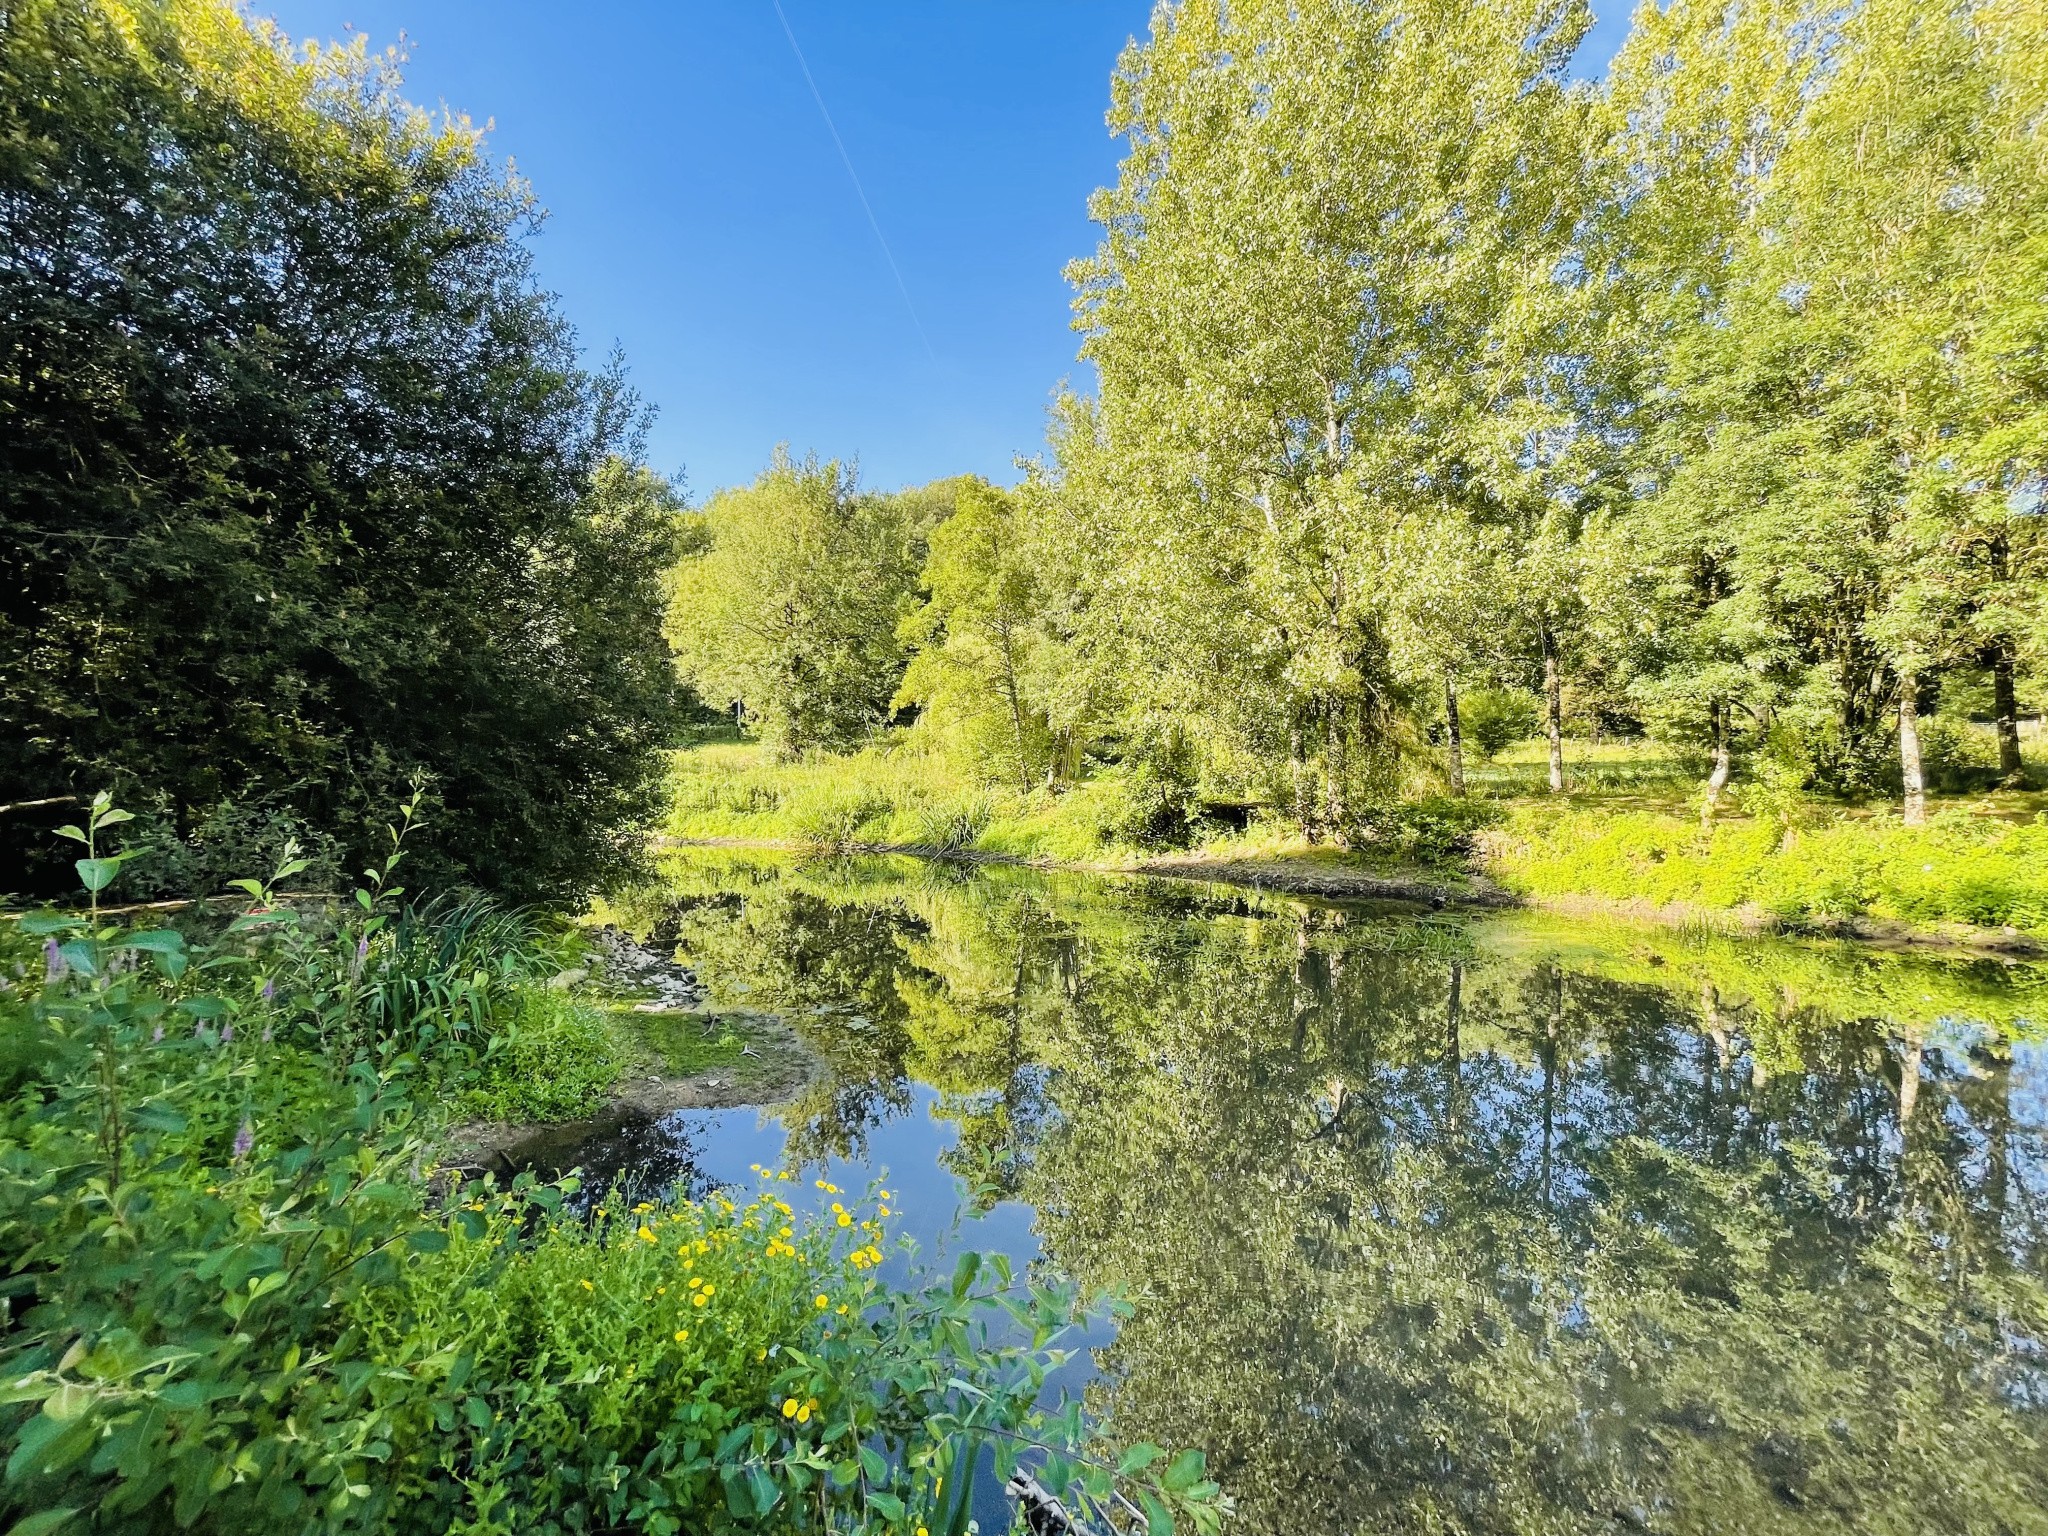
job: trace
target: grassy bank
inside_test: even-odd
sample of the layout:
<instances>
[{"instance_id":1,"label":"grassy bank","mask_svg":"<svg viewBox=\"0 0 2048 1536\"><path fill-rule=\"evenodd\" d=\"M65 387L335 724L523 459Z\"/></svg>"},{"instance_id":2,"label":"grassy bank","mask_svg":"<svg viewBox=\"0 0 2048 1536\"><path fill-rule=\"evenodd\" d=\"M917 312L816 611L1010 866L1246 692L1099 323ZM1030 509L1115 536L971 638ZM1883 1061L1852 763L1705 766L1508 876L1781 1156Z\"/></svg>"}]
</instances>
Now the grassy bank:
<instances>
[{"instance_id":1,"label":"grassy bank","mask_svg":"<svg viewBox=\"0 0 2048 1536\"><path fill-rule=\"evenodd\" d=\"M1277 812L1256 810L1242 829L1203 816L1199 799L1183 807L1143 773L1108 768L1058 792L974 783L943 758L893 741L852 754L779 762L759 744L719 738L679 750L671 757L664 833L681 841L739 841L817 849L894 848L977 853L1090 869L1127 870L1184 854L1231 861L1286 860L1307 868L1375 872L1431 863L1437 879L1458 879L1460 866L1437 856L1464 844L1468 830L1491 819L1484 806L1459 806L1440 800L1406 808L1378 828L1373 844L1348 850L1309 843L1292 822Z\"/></svg>"},{"instance_id":2,"label":"grassy bank","mask_svg":"<svg viewBox=\"0 0 2048 1536\"><path fill-rule=\"evenodd\" d=\"M1910 829L1886 811L1736 789L1711 832L1701 832L1697 801L1703 765L1682 754L1639 742L1567 743L1568 794L1549 796L1543 745L1523 743L1470 771L1471 799L1412 802L1368 824L1369 841L1347 851L1309 843L1277 813L1258 813L1243 831L1196 819L1174 847L1146 834L1156 823L1155 792L1143 781L1108 771L1058 795L967 783L941 759L884 743L852 755L778 764L757 745L723 739L678 751L672 760L666 833L682 840L736 840L825 849L875 845L975 851L1083 868L1254 869L1266 883L1318 889L1350 872L1365 880L1403 872L1452 887L1475 872L1530 900L1605 903L1649 914L1728 913L1768 924L1817 928L1861 918L1930 928L1958 924L2048 938L2048 795L2011 791L1936 799L1930 825Z\"/></svg>"},{"instance_id":3,"label":"grassy bank","mask_svg":"<svg viewBox=\"0 0 2048 1536\"><path fill-rule=\"evenodd\" d=\"M2048 937L2048 817L2018 822L1961 808L1939 812L1922 828L1905 827L1895 816L1810 812L1798 818L1751 816L1728 819L1703 832L1697 819L1660 812L1521 803L1486 841L1487 866L1509 889L1536 899L1587 897L1645 906L1751 912L1791 926L1823 926L1846 919L1872 918L1912 925L1962 924Z\"/></svg>"}]
</instances>

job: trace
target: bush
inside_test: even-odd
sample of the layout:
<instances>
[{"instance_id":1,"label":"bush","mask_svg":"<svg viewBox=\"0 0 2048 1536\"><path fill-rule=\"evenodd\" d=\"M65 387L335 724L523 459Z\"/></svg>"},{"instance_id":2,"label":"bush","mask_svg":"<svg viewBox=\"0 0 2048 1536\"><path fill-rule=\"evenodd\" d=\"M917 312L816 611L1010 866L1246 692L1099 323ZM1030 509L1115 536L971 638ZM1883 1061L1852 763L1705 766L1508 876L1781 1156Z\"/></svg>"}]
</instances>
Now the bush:
<instances>
[{"instance_id":1,"label":"bush","mask_svg":"<svg viewBox=\"0 0 2048 1536\"><path fill-rule=\"evenodd\" d=\"M1536 699L1521 690L1498 689L1479 689L1460 696L1461 739L1471 744L1483 760L1489 761L1510 746L1534 733L1538 726L1539 712Z\"/></svg>"},{"instance_id":2,"label":"bush","mask_svg":"<svg viewBox=\"0 0 2048 1536\"><path fill-rule=\"evenodd\" d=\"M1503 819L1499 806L1483 800L1437 797L1423 800L1370 806L1360 812L1345 835L1349 845L1407 862L1439 864L1457 863L1474 851L1478 831Z\"/></svg>"},{"instance_id":3,"label":"bush","mask_svg":"<svg viewBox=\"0 0 2048 1536\"><path fill-rule=\"evenodd\" d=\"M605 1016L556 990L530 990L522 994L516 1011L500 1028L482 1068L482 1081L463 1099L463 1114L477 1118L521 1122L555 1122L584 1118L598 1111L622 1066Z\"/></svg>"},{"instance_id":4,"label":"bush","mask_svg":"<svg viewBox=\"0 0 2048 1536\"><path fill-rule=\"evenodd\" d=\"M826 785L800 798L790 808L791 822L798 841L823 850L840 850L863 840L860 832L870 823L888 816L894 808L890 796L867 784Z\"/></svg>"}]
</instances>

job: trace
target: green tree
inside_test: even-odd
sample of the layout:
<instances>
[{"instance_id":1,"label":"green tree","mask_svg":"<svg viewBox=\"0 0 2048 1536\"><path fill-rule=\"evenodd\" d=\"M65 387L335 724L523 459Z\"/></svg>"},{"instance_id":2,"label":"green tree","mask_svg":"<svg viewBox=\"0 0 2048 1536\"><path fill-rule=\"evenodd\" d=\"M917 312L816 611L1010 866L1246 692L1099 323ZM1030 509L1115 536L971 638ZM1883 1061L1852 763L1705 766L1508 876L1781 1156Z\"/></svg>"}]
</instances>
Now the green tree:
<instances>
[{"instance_id":1,"label":"green tree","mask_svg":"<svg viewBox=\"0 0 2048 1536\"><path fill-rule=\"evenodd\" d=\"M667 631L683 675L707 702L732 705L783 754L849 747L888 718L906 659L896 628L912 600L922 551L903 500L860 491L851 468L810 458L798 463L782 451L751 487L720 492L703 509L708 548L675 568Z\"/></svg>"},{"instance_id":2,"label":"green tree","mask_svg":"<svg viewBox=\"0 0 2048 1536\"><path fill-rule=\"evenodd\" d=\"M992 777L1008 777L1026 792L1050 767L1053 741L1039 698L1045 670L1036 619L1041 601L1035 574L1040 564L1014 496L976 480L959 488L951 515L932 529L922 579L929 600L904 618L898 636L915 650L894 701L923 708L920 725L953 742Z\"/></svg>"},{"instance_id":3,"label":"green tree","mask_svg":"<svg viewBox=\"0 0 2048 1536\"><path fill-rule=\"evenodd\" d=\"M1725 744L1727 711L1771 702L1837 782L1868 782L1875 749L1895 739L1907 821L1925 817L1917 716L1941 671L1982 655L2009 681L2027 636L2038 633L2041 547L2031 496L2039 478L2042 310L2008 296L2038 286L2041 182L2037 87L2020 80L2028 35L2003 6L1871 4L1838 14L1819 7L1685 5L1645 18L1617 76L1624 156L1640 192L1624 213L1627 280L1648 363L1647 524L1633 539L1636 555L1662 574L1632 585L1629 606L1658 586L1664 615L1643 681Z\"/></svg>"},{"instance_id":4,"label":"green tree","mask_svg":"<svg viewBox=\"0 0 2048 1536\"><path fill-rule=\"evenodd\" d=\"M172 836L224 801L242 801L340 838L352 861L368 855L409 778L424 777L440 805L418 872L465 877L523 897L583 890L620 862L672 700L650 601L670 556L665 506L622 507L610 458L635 454L637 410L615 377L580 371L573 336L531 277L524 243L536 213L527 187L492 163L466 120L435 120L403 101L394 62L357 46L302 51L225 0L23 0L0 15L0 556L0 801L47 798L127 781L165 793ZM20 816L0 822L0 864L47 884L39 828Z\"/></svg>"},{"instance_id":5,"label":"green tree","mask_svg":"<svg viewBox=\"0 0 2048 1536\"><path fill-rule=\"evenodd\" d=\"M1118 182L1093 204L1106 235L1095 257L1072 268L1085 351L1102 379L1099 405L1067 407L1057 439L1065 495L1081 539L1103 562L1089 616L1091 640L1137 674L1126 705L1176 718L1217 757L1285 764L1283 792L1311 831L1343 832L1354 797L1388 789L1401 699L1387 638L1389 528L1475 502L1503 521L1542 520L1546 456L1528 451L1555 407L1540 389L1559 256L1570 231L1575 107L1560 74L1587 19L1582 5L1549 0L1482 8L1450 3L1205 3L1160 8L1150 41L1127 52L1115 80L1111 125L1130 145Z\"/></svg>"}]
</instances>

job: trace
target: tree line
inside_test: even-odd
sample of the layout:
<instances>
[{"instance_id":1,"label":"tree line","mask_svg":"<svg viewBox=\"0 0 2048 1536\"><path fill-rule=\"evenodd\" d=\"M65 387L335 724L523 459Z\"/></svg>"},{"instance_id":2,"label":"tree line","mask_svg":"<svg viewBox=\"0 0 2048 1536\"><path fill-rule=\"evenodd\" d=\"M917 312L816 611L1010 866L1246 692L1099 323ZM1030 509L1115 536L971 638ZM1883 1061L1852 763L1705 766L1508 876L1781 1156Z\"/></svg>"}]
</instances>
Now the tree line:
<instances>
[{"instance_id":1,"label":"tree line","mask_svg":"<svg viewBox=\"0 0 2048 1536\"><path fill-rule=\"evenodd\" d=\"M1647 731L1706 753L1708 813L1743 752L1781 782L1830 793L1899 795L1908 822L1925 817L1927 715L1941 705L1993 721L1999 781L2021 782L2019 715L2048 639L2048 17L2019 0L1680 0L1642 7L1604 85L1570 84L1565 71L1591 20L1582 0L1179 0L1118 63L1109 123L1127 147L1117 183L1094 197L1101 245L1071 268L1077 326L1100 387L1059 397L1048 450L1013 491L964 481L918 495L952 503L936 523L854 487L839 468L783 462L703 513L712 553L684 565L670 624L687 674L791 748L840 745L903 711L997 778L1057 785L1099 755L1283 804L1313 835L1339 835L1424 760L1462 793L1464 699L1502 684L1537 695L1553 791L1567 787L1566 730ZM769 582L749 544L796 503ZM760 648L753 676L723 672L735 643Z\"/></svg>"}]
</instances>

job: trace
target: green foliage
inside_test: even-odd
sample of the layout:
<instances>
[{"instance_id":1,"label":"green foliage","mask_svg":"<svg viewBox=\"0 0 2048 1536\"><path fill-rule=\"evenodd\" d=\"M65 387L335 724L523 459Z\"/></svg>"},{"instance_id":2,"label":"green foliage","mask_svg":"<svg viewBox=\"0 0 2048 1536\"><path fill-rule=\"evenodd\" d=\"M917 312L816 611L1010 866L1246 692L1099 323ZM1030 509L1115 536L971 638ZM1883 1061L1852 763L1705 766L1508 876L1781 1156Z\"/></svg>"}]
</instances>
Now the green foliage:
<instances>
[{"instance_id":1,"label":"green foliage","mask_svg":"<svg viewBox=\"0 0 2048 1536\"><path fill-rule=\"evenodd\" d=\"M977 480L960 488L950 515L932 529L921 581L929 600L904 619L898 634L915 649L894 702L921 707L920 729L943 739L972 771L1011 782L1026 792L1053 769L1054 743L1046 709L1058 653L1042 627L1046 604L1039 574L1042 564L1016 497Z\"/></svg>"},{"instance_id":2,"label":"green foliage","mask_svg":"<svg viewBox=\"0 0 2048 1536\"><path fill-rule=\"evenodd\" d=\"M462 1112L466 1117L524 1123L560 1122L583 1118L597 1112L622 1069L622 1059L604 1014L562 991L530 986L519 992L514 1010L496 1025L496 1045L481 1068L481 1081L464 1096Z\"/></svg>"},{"instance_id":3,"label":"green foliage","mask_svg":"<svg viewBox=\"0 0 2048 1536\"><path fill-rule=\"evenodd\" d=\"M558 993L527 991L507 1022L480 1005L532 967L530 934L472 903L407 914L390 879L397 851L326 927L290 917L252 880L249 909L220 927L191 933L105 921L100 899L127 860L104 835L130 818L100 795L77 828L86 912L30 914L4 931L9 960L43 941L40 970L16 964L0 993L13 1082L0 1114L0 1433L8 1447L0 1511L37 1529L388 1532L575 1531L630 1522L652 1532L961 1529L983 1448L1001 1476L1033 1448L1067 1497L1107 1496L1111 1480L1079 1413L1038 1407L1072 1301L1012 1286L1007 1263L964 1255L950 1282L901 1291L876 1280L885 1229L863 1212L797 1228L772 1183L745 1206L725 1197L567 1218L560 1188L422 1179L430 1118L416 1106L489 1018L514 1056L572 1028ZM1120 1480L1212 1532L1218 1507L1197 1463ZM475 967L467 990L449 972Z\"/></svg>"},{"instance_id":4,"label":"green foliage","mask_svg":"<svg viewBox=\"0 0 2048 1536\"><path fill-rule=\"evenodd\" d=\"M1793 923L1866 915L1912 923L1950 922L2048 932L2048 819L2012 825L1943 812L1923 828L1902 827L1896 819L1823 816L1790 822L1769 817L1720 825L1704 836L1695 822L1648 812L1578 811L1561 814L1530 808L1517 813L1491 851L1491 863L1506 884L1539 897L1590 895L1653 907L1677 903L1711 909L1751 908Z\"/></svg>"},{"instance_id":5,"label":"green foliage","mask_svg":"<svg viewBox=\"0 0 2048 1536\"><path fill-rule=\"evenodd\" d=\"M719 493L702 511L706 547L674 571L667 633L683 675L709 704L733 706L782 753L793 757L813 748L846 749L887 718L906 658L896 630L910 601L922 552L919 526L899 499L858 491L850 470L836 463L794 462L781 452L753 486Z\"/></svg>"},{"instance_id":6,"label":"green foliage","mask_svg":"<svg viewBox=\"0 0 2048 1536\"><path fill-rule=\"evenodd\" d=\"M664 496L614 456L634 454L636 412L615 376L581 371L572 334L532 281L524 236L536 214L524 184L493 165L466 119L432 117L403 101L393 61L355 45L303 52L226 0L27 0L0 26L0 131L8 261L0 284L0 802L44 798L111 781L161 794L163 845L214 846L219 856L159 862L159 883L214 880L255 821L306 826L359 864L381 841L380 813L417 776L429 780L441 814L423 856L445 873L519 896L582 890L627 860L618 832L637 810L674 687L658 642L659 573L673 560ZM0 819L0 857L15 888L62 889L35 817Z\"/></svg>"},{"instance_id":7,"label":"green foliage","mask_svg":"<svg viewBox=\"0 0 2048 1536\"><path fill-rule=\"evenodd\" d=\"M1475 849L1477 832L1503 819L1499 806L1484 800L1435 797L1420 801L1391 803L1363 808L1349 840L1353 847L1404 863L1451 865L1462 863Z\"/></svg>"},{"instance_id":8,"label":"green foliage","mask_svg":"<svg viewBox=\"0 0 2048 1536\"><path fill-rule=\"evenodd\" d=\"M1538 723L1538 709L1535 699L1521 690L1499 689L1477 689L1461 695L1459 701L1463 735L1484 761L1490 761L1511 745L1534 734Z\"/></svg>"}]
</instances>

